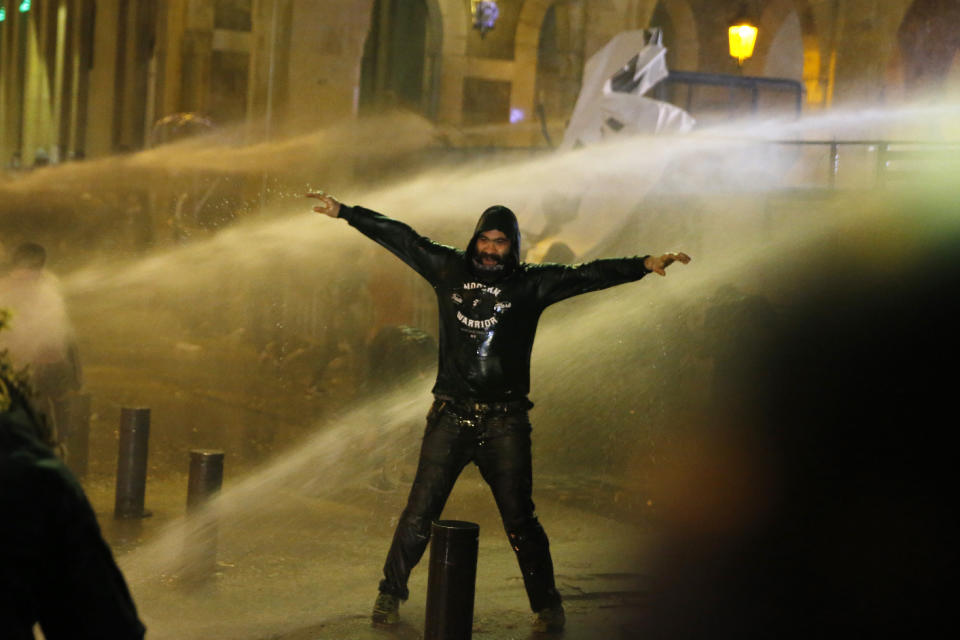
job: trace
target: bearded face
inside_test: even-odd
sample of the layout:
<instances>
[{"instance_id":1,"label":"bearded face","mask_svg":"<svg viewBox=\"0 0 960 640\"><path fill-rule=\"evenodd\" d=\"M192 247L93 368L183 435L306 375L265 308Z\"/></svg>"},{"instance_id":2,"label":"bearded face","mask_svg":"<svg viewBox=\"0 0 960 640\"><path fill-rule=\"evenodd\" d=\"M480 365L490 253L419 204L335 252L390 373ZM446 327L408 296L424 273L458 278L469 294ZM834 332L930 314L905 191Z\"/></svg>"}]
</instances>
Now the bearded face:
<instances>
[{"instance_id":1,"label":"bearded face","mask_svg":"<svg viewBox=\"0 0 960 640\"><path fill-rule=\"evenodd\" d=\"M507 235L496 229L480 232L477 237L473 261L475 267L481 271L491 273L503 270L505 261L509 255L511 243Z\"/></svg>"}]
</instances>

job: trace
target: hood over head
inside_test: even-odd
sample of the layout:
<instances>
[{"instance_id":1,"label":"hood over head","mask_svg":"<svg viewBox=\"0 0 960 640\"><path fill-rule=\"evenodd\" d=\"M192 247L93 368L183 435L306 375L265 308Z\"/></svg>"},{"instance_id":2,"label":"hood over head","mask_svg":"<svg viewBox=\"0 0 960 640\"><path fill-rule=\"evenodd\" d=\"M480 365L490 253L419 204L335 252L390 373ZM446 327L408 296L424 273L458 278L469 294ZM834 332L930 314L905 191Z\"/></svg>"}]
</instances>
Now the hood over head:
<instances>
[{"instance_id":1,"label":"hood over head","mask_svg":"<svg viewBox=\"0 0 960 640\"><path fill-rule=\"evenodd\" d=\"M481 215L466 249L466 258L471 267L476 271L474 260L476 252L476 242L480 233L491 230L499 230L507 236L511 244L508 258L504 264L504 274L514 270L520 263L520 245L521 237L517 219L512 210L502 205L493 205L485 210Z\"/></svg>"}]
</instances>

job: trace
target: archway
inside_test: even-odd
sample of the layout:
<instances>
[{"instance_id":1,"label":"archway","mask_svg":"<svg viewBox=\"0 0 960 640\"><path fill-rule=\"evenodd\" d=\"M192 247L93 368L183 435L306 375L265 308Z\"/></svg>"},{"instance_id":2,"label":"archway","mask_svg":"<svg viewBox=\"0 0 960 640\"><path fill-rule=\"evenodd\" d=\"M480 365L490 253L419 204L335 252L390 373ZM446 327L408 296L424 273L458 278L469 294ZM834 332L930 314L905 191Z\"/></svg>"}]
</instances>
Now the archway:
<instances>
[{"instance_id":1,"label":"archway","mask_svg":"<svg viewBox=\"0 0 960 640\"><path fill-rule=\"evenodd\" d=\"M953 0L915 0L906 13L897 34L904 87L907 97L929 92L943 92L951 80L960 76L960 4Z\"/></svg>"},{"instance_id":2,"label":"archway","mask_svg":"<svg viewBox=\"0 0 960 640\"><path fill-rule=\"evenodd\" d=\"M554 0L527 0L522 7L517 26L515 37L514 71L510 97L511 119L517 114L520 120L532 118L536 108L537 64L541 29L544 19ZM537 133L536 138L541 134Z\"/></svg>"},{"instance_id":3,"label":"archway","mask_svg":"<svg viewBox=\"0 0 960 640\"><path fill-rule=\"evenodd\" d=\"M792 0L775 0L765 7L758 24L760 36L753 57L744 62L743 69L745 75L789 78L795 80L803 79L804 53L803 30L800 17Z\"/></svg>"},{"instance_id":4,"label":"archway","mask_svg":"<svg viewBox=\"0 0 960 640\"><path fill-rule=\"evenodd\" d=\"M811 8L807 0L775 0L765 7L758 24L760 34L754 56L744 63L744 74L786 78L803 81L806 92L807 105L819 105L824 102L826 89L821 53L821 42Z\"/></svg>"},{"instance_id":5,"label":"archway","mask_svg":"<svg viewBox=\"0 0 960 640\"><path fill-rule=\"evenodd\" d=\"M370 27L364 47L359 92L359 108L361 113L369 113L384 108L402 107L433 117L436 112L436 89L442 37L441 21L435 0L428 2L424 0L374 0Z\"/></svg>"},{"instance_id":6,"label":"archway","mask_svg":"<svg viewBox=\"0 0 960 640\"><path fill-rule=\"evenodd\" d=\"M536 109L548 124L551 139L559 139L571 114L580 89L584 59L584 48L583 39L586 17L586 0L569 0L561 2L556 2L547 9L540 28L538 43L536 73Z\"/></svg>"},{"instance_id":7,"label":"archway","mask_svg":"<svg viewBox=\"0 0 960 640\"><path fill-rule=\"evenodd\" d=\"M659 0L649 21L649 27L660 27L663 32L663 43L667 50L667 65L669 69L688 71L696 71L699 67L699 37L695 18L687 0Z\"/></svg>"}]
</instances>

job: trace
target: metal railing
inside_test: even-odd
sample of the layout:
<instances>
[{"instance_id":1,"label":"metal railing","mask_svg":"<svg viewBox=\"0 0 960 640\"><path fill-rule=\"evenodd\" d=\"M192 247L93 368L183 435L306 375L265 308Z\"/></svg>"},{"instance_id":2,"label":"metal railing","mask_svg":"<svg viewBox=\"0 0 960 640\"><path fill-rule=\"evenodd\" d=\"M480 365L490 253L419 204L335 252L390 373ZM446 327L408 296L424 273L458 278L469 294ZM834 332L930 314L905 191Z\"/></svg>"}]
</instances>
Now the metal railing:
<instances>
[{"instance_id":1,"label":"metal railing","mask_svg":"<svg viewBox=\"0 0 960 640\"><path fill-rule=\"evenodd\" d=\"M698 87L724 87L728 89L726 109L731 117L738 109L739 104L736 98L736 90L745 91L750 93L750 113L755 114L760 110L760 97L762 91L772 91L791 94L796 117L799 118L801 114L805 89L802 83L792 79L682 71L671 70L667 78L660 82L654 89L654 97L660 101L670 102L669 90L679 85L686 85L688 89L684 105L680 105L689 113L694 114L694 89Z\"/></svg>"},{"instance_id":2,"label":"metal railing","mask_svg":"<svg viewBox=\"0 0 960 640\"><path fill-rule=\"evenodd\" d=\"M919 140L775 140L770 143L802 147L815 146L822 146L828 151L829 159L827 178L827 185L831 190L836 188L843 164L841 150L859 147L868 153L874 155L872 173L875 187L884 187L893 181L952 173L960 172L960 142L925 141Z\"/></svg>"}]
</instances>

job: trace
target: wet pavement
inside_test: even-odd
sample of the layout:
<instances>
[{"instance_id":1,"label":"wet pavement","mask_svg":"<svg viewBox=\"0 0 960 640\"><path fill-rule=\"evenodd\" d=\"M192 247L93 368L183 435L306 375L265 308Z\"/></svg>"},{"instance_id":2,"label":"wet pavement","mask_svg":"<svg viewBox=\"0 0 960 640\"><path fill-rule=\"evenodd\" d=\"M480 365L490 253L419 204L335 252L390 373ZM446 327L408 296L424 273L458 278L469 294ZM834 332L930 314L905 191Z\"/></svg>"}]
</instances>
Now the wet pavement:
<instances>
[{"instance_id":1,"label":"wet pavement","mask_svg":"<svg viewBox=\"0 0 960 640\"><path fill-rule=\"evenodd\" d=\"M148 638L247 638L251 640L349 640L410 639L423 637L429 549L410 580L411 598L401 606L401 623L393 627L374 626L369 620L379 572L407 487L400 482L389 488L373 485L350 489L334 500L283 490L268 508L259 508L261 521L221 526L217 573L202 583L188 585L178 576L147 569L141 556L169 534L185 513L186 475L173 474L150 481L146 501L152 517L131 522L113 520L113 481L105 476L89 478L86 485L108 541L113 545L149 631ZM473 520L481 527L473 629L473 639L496 640L551 637L633 639L629 622L644 611L649 591L642 563L654 540L649 528L602 515L607 484L583 479L583 490L575 496L573 479L538 477L543 490L535 492L539 516L550 536L558 583L567 611L567 629L561 634L535 634L519 571L501 528L493 501L476 471L468 467L452 495L442 518Z\"/></svg>"},{"instance_id":2,"label":"wet pavement","mask_svg":"<svg viewBox=\"0 0 960 640\"><path fill-rule=\"evenodd\" d=\"M387 399L367 413L348 414L298 441L295 432L311 428L304 416L317 415L317 398L286 393L216 396L210 392L211 380L147 378L136 369L115 370L102 366L88 370L94 399L89 475L83 483L131 589L151 640L186 640L215 637L236 640L337 640L423 637L429 550L410 578L411 599L401 607L401 623L393 628L373 627L370 616L383 561L414 473L425 398L423 391L401 393L402 403ZM628 621L645 610L648 591L643 558L652 544L651 508L633 480L601 475L587 465L565 474L554 471L556 446L548 439L535 448L534 496L539 517L550 537L558 584L568 616L564 638L632 638ZM520 574L489 491L474 467L467 467L454 490L441 518L474 521L481 526L473 638L494 640L536 638ZM218 524L216 574L198 583L184 581L181 561L191 520L186 520L188 449L213 445L227 450L222 496L229 501ZM113 519L118 409L138 400L153 409L145 507L151 516L121 522ZM302 450L309 454L299 468L282 468ZM540 438L557 438L546 418ZM264 440L269 450L249 446ZM255 405L263 397L273 400L269 405Z\"/></svg>"}]
</instances>

